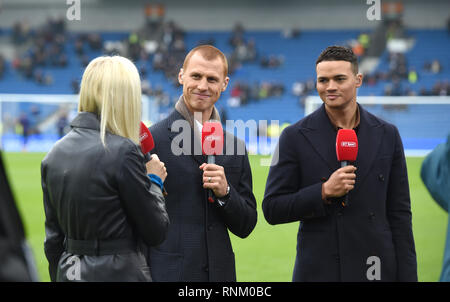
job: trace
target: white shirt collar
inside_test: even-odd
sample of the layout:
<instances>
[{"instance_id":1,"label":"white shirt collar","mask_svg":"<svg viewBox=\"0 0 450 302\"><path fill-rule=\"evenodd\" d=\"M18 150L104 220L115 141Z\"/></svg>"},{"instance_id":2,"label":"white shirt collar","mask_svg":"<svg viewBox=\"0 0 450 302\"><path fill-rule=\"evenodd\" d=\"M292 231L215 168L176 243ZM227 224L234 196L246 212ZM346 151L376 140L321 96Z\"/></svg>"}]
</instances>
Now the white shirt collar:
<instances>
[{"instance_id":1,"label":"white shirt collar","mask_svg":"<svg viewBox=\"0 0 450 302\"><path fill-rule=\"evenodd\" d=\"M195 124L197 127L199 131L199 133L202 133L202 130L203 126L198 120L194 119L195 123Z\"/></svg>"}]
</instances>

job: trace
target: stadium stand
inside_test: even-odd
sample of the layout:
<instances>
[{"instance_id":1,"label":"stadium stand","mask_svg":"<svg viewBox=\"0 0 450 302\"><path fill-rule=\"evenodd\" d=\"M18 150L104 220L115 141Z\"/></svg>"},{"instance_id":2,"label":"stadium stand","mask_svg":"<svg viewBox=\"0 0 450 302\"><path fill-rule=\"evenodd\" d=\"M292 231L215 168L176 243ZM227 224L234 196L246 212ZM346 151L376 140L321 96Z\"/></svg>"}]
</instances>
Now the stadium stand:
<instances>
[{"instance_id":1,"label":"stadium stand","mask_svg":"<svg viewBox=\"0 0 450 302\"><path fill-rule=\"evenodd\" d=\"M276 30L246 30L240 25L229 31L184 31L175 24L160 20L158 25L163 34L156 39L160 44L160 48L147 44L139 45L146 33L145 27L134 32L107 32L83 34L65 31L64 21L49 20L38 29L18 38L16 29L2 30L0 39L13 41L21 45L22 53L11 61L6 60L0 80L0 93L47 94L76 94L84 67L90 59L100 55L126 52L134 61L141 71L143 82L143 92L159 100L161 117L168 113L181 92L176 76L186 51L202 43L211 43L226 53L230 60L231 82L218 107L230 120L278 120L282 123L292 123L304 116L303 99L308 95L317 95L314 90L315 60L319 52L330 44L351 45L366 32L359 30L301 30L294 34ZM386 49L381 55L377 67L366 75L365 85L359 89L359 95L450 95L449 75L450 69L448 52L450 40L447 30L407 30L406 35L412 42L410 49L403 55L394 55ZM425 106L418 106L415 112L402 110L393 112L402 134L414 131L409 122L412 114L427 115ZM59 107L52 105L40 105L40 121L54 113ZM24 103L15 108L16 112L30 112L31 104ZM448 125L436 125L440 137L442 132L450 130ZM22 66L31 58L33 67L27 77L27 68ZM416 80L408 77L410 70L416 71ZM441 110L440 114L449 116L448 110ZM399 58L402 65L394 64L393 60ZM3 114L8 113L9 107L4 105ZM434 65L434 61L439 62L437 70ZM48 131L54 135L56 128ZM250 59L246 57L251 49ZM443 116L444 121L449 119Z\"/></svg>"}]
</instances>

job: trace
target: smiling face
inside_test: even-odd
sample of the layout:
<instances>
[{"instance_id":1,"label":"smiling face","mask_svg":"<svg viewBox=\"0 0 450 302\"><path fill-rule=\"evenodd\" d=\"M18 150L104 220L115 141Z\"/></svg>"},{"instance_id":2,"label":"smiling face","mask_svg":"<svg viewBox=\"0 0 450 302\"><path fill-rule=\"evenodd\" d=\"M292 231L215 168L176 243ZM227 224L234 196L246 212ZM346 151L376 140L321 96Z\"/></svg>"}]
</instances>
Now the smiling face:
<instances>
[{"instance_id":1,"label":"smiling face","mask_svg":"<svg viewBox=\"0 0 450 302\"><path fill-rule=\"evenodd\" d=\"M335 61L322 61L316 65L317 80L316 85L317 90L320 97L327 107L331 109L344 109L348 106L356 103L356 89L362 85L362 74L355 74L352 68L352 63L345 61L337 60Z\"/></svg>"},{"instance_id":2,"label":"smiling face","mask_svg":"<svg viewBox=\"0 0 450 302\"><path fill-rule=\"evenodd\" d=\"M206 60L198 51L191 56L184 69L180 69L178 77L179 82L183 87L183 94L186 105L191 112L202 112L204 119L209 119L213 109L214 104L217 102L222 92L225 91L229 81L229 78L225 76L225 69L223 61L218 57L211 60Z\"/></svg>"}]
</instances>

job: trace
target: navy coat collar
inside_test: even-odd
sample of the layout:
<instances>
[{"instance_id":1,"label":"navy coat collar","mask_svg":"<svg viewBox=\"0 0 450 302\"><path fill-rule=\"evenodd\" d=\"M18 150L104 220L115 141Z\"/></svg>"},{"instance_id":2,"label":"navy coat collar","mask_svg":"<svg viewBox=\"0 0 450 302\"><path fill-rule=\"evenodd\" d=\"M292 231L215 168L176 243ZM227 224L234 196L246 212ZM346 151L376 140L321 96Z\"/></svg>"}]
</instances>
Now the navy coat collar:
<instances>
[{"instance_id":1,"label":"navy coat collar","mask_svg":"<svg viewBox=\"0 0 450 302\"><path fill-rule=\"evenodd\" d=\"M328 117L326 113L324 103L322 106L305 119L300 129L303 134L311 144L312 148L319 154L329 167L331 173L340 167L336 154L336 139L337 133ZM359 129L357 134L358 140L358 156L354 164L357 168L357 177L354 191L357 191L358 184L362 182L370 170L375 159L382 141L384 132L383 124L376 118L365 110L362 106L358 104L360 112L360 120Z\"/></svg>"}]
</instances>

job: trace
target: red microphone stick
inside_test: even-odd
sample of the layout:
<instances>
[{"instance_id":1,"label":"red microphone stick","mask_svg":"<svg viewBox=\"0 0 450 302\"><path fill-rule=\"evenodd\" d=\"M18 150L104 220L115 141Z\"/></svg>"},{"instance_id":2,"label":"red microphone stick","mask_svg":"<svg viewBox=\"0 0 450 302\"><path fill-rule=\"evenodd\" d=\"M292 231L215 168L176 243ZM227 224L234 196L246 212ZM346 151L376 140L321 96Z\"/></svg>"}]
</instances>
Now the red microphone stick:
<instances>
[{"instance_id":1,"label":"red microphone stick","mask_svg":"<svg viewBox=\"0 0 450 302\"><path fill-rule=\"evenodd\" d=\"M202 153L207 156L207 164L215 164L215 155L221 155L223 152L223 145L224 137L222 125L219 121L215 121L211 120L204 123L202 130ZM212 190L208 190L208 201L212 203L214 202L213 194Z\"/></svg>"},{"instance_id":2,"label":"red microphone stick","mask_svg":"<svg viewBox=\"0 0 450 302\"><path fill-rule=\"evenodd\" d=\"M349 162L355 162L357 157L358 151L358 141L356 133L353 129L339 129L336 139L336 150L337 158L341 163L341 167L347 166ZM346 194L344 200L343 205L346 206L348 205L348 194Z\"/></svg>"}]
</instances>

